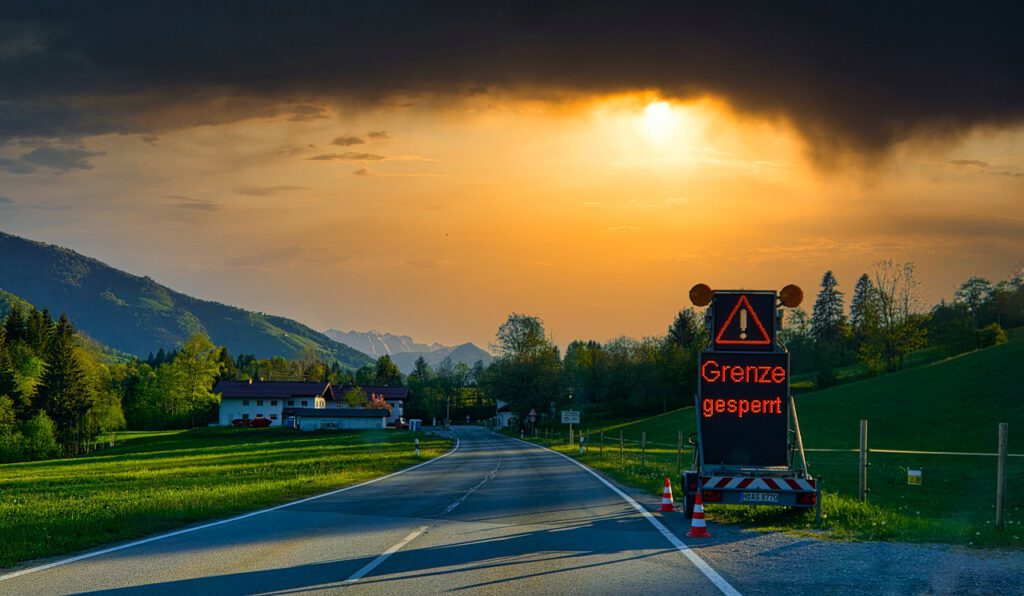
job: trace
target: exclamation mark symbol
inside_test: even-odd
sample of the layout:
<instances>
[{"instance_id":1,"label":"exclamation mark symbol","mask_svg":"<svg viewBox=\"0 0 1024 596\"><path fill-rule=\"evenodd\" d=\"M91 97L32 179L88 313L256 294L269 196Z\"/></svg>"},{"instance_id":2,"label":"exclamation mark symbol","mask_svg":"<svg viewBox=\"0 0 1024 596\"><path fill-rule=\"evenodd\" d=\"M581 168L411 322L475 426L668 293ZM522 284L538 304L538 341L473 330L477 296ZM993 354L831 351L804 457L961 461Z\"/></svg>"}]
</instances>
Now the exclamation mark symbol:
<instances>
[{"instance_id":1,"label":"exclamation mark symbol","mask_svg":"<svg viewBox=\"0 0 1024 596\"><path fill-rule=\"evenodd\" d=\"M747 312L746 308L742 308L739 313L740 317L740 329L741 331L740 335L740 339L745 340L747 337L746 329L747 331Z\"/></svg>"}]
</instances>

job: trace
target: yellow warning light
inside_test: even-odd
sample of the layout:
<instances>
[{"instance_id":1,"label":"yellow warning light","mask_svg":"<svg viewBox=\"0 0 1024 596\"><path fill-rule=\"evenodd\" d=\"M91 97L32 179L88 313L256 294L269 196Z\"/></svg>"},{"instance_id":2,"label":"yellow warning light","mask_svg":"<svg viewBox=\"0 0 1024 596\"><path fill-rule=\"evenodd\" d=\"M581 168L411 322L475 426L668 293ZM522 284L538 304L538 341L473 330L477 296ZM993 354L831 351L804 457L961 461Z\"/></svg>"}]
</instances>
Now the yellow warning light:
<instances>
[{"instance_id":1,"label":"yellow warning light","mask_svg":"<svg viewBox=\"0 0 1024 596\"><path fill-rule=\"evenodd\" d=\"M803 293L802 289L794 284L789 284L782 288L779 295L783 305L787 307L794 308L800 305L803 299Z\"/></svg>"},{"instance_id":2,"label":"yellow warning light","mask_svg":"<svg viewBox=\"0 0 1024 596\"><path fill-rule=\"evenodd\" d=\"M695 306L702 307L708 305L712 298L713 291L707 284L699 283L692 287L688 294L691 301Z\"/></svg>"}]
</instances>

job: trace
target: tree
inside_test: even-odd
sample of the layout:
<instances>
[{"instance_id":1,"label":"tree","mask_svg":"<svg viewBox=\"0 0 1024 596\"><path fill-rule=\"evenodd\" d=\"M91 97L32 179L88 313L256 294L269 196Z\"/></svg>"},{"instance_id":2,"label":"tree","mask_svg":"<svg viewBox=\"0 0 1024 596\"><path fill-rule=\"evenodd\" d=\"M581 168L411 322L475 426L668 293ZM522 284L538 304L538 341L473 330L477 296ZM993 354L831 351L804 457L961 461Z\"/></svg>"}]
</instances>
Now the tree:
<instances>
[{"instance_id":1,"label":"tree","mask_svg":"<svg viewBox=\"0 0 1024 596\"><path fill-rule=\"evenodd\" d=\"M993 289L992 283L987 279L977 276L973 276L961 284L954 294L954 303L963 304L972 316L976 327L980 325L980 312L982 308L992 295Z\"/></svg>"},{"instance_id":2,"label":"tree","mask_svg":"<svg viewBox=\"0 0 1024 596\"><path fill-rule=\"evenodd\" d=\"M420 355L416 360L414 364L414 370L410 373L409 378L410 384L414 381L421 382L425 382L430 380L432 376L431 368L422 355Z\"/></svg>"},{"instance_id":3,"label":"tree","mask_svg":"<svg viewBox=\"0 0 1024 596\"><path fill-rule=\"evenodd\" d=\"M813 370L816 363L815 358L814 340L811 334L810 318L804 309L797 307L785 310L784 323L778 334L779 340L790 352L791 364L794 374Z\"/></svg>"},{"instance_id":4,"label":"tree","mask_svg":"<svg viewBox=\"0 0 1024 596\"><path fill-rule=\"evenodd\" d=\"M696 348L701 349L696 345L707 342L707 334L701 314L690 307L679 311L676 317L668 330L668 337L684 350L690 351Z\"/></svg>"},{"instance_id":5,"label":"tree","mask_svg":"<svg viewBox=\"0 0 1024 596\"><path fill-rule=\"evenodd\" d=\"M541 411L547 411L553 403L558 403L566 397L561 381L561 359L557 348L545 337L543 325L539 318L514 313L500 326L496 336L499 355L492 364L487 375L487 392L496 399L508 402L523 420L531 408ZM439 367L438 376L442 373Z\"/></svg>"},{"instance_id":6,"label":"tree","mask_svg":"<svg viewBox=\"0 0 1024 596\"><path fill-rule=\"evenodd\" d=\"M25 457L29 459L45 459L55 457L61 453L61 449L56 439L57 429L56 425L45 413L41 411L23 425L22 431L23 439L23 445L22 449Z\"/></svg>"},{"instance_id":7,"label":"tree","mask_svg":"<svg viewBox=\"0 0 1024 596\"><path fill-rule=\"evenodd\" d=\"M375 383L379 385L402 386L402 373L386 353L377 359L375 370Z\"/></svg>"},{"instance_id":8,"label":"tree","mask_svg":"<svg viewBox=\"0 0 1024 596\"><path fill-rule=\"evenodd\" d=\"M365 391L360 387L354 387L343 394L343 399L350 407L357 408L361 408L367 405L369 400Z\"/></svg>"},{"instance_id":9,"label":"tree","mask_svg":"<svg viewBox=\"0 0 1024 596\"><path fill-rule=\"evenodd\" d=\"M843 293L837 289L838 283L831 270L826 272L822 279L820 289L812 311L811 322L811 335L818 344L829 343L836 344L841 341L845 322L843 299Z\"/></svg>"},{"instance_id":10,"label":"tree","mask_svg":"<svg viewBox=\"0 0 1024 596\"><path fill-rule=\"evenodd\" d=\"M188 338L174 360L160 369L164 374L166 398L180 410L176 413L184 415L191 427L196 428L198 419L204 420L219 402L219 396L212 392L213 384L223 368L219 358L219 351L204 333L196 332Z\"/></svg>"},{"instance_id":11,"label":"tree","mask_svg":"<svg viewBox=\"0 0 1024 596\"><path fill-rule=\"evenodd\" d=\"M47 360L46 370L38 390L40 404L55 424L57 439L66 454L77 455L89 439L85 416L93 404L94 392L88 377L82 355L76 343L75 332L66 316L62 314L55 330Z\"/></svg>"},{"instance_id":12,"label":"tree","mask_svg":"<svg viewBox=\"0 0 1024 596\"><path fill-rule=\"evenodd\" d=\"M366 406L367 409L382 409L387 411L389 416L391 413L392 407L381 395L373 394Z\"/></svg>"},{"instance_id":13,"label":"tree","mask_svg":"<svg viewBox=\"0 0 1024 596\"><path fill-rule=\"evenodd\" d=\"M850 321L854 335L857 341L861 341L867 327L874 324L876 318L875 307L875 290L870 277L865 273L857 280L850 306Z\"/></svg>"},{"instance_id":14,"label":"tree","mask_svg":"<svg viewBox=\"0 0 1024 596\"><path fill-rule=\"evenodd\" d=\"M924 326L928 317L920 312L921 305L920 286L913 263L899 264L887 259L876 264L874 282L878 322L870 331L861 347L861 360L874 370L873 363L882 362L890 371L902 368L905 356L912 351L924 346L926 337Z\"/></svg>"},{"instance_id":15,"label":"tree","mask_svg":"<svg viewBox=\"0 0 1024 596\"><path fill-rule=\"evenodd\" d=\"M517 361L521 361L537 356L552 345L544 335L543 323L539 318L517 313L512 313L505 322L500 326L496 336L499 356Z\"/></svg>"}]
</instances>

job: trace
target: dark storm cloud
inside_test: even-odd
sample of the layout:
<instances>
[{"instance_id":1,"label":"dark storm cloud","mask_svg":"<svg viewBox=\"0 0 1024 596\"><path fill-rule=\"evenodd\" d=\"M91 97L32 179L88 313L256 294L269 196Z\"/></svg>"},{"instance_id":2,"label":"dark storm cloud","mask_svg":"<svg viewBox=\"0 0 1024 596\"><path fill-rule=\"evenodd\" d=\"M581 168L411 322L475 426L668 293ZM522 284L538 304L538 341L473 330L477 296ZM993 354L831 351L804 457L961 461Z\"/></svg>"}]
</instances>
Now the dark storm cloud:
<instances>
[{"instance_id":1,"label":"dark storm cloud","mask_svg":"<svg viewBox=\"0 0 1024 596\"><path fill-rule=\"evenodd\" d=\"M6 158L0 158L0 170L18 174L25 174L33 172L40 167L44 167L61 172L92 169L92 164L88 162L89 158L102 155L105 153L73 148L49 147L39 147L23 154L16 159Z\"/></svg>"},{"instance_id":2,"label":"dark storm cloud","mask_svg":"<svg viewBox=\"0 0 1024 596\"><path fill-rule=\"evenodd\" d=\"M333 140L332 144L345 147L357 145L366 143L365 139L352 135L345 135L337 137Z\"/></svg>"},{"instance_id":3,"label":"dark storm cloud","mask_svg":"<svg viewBox=\"0 0 1024 596\"><path fill-rule=\"evenodd\" d=\"M1003 126L1019 122L1024 112L1024 44L1020 32L1024 3L763 2L439 2L409 1L363 3L181 2L64 3L6 2L0 10L1 30L19 33L0 49L0 140L29 136L68 137L111 132L153 133L177 127L273 114L295 119L320 118L325 101L352 105L420 94L462 96L491 89L544 95L653 89L681 98L710 93L723 97L742 113L789 119L824 153L846 148L873 154L915 134L952 138L975 125Z\"/></svg>"}]
</instances>

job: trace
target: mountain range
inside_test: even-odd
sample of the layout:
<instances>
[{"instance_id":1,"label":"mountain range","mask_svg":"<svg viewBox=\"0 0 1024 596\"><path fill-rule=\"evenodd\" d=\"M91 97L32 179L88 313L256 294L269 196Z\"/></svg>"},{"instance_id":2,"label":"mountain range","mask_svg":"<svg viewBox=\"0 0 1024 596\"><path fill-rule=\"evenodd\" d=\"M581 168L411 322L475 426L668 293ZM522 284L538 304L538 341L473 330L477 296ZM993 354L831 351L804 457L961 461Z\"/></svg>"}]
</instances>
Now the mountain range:
<instances>
[{"instance_id":1,"label":"mountain range","mask_svg":"<svg viewBox=\"0 0 1024 596\"><path fill-rule=\"evenodd\" d=\"M383 333L372 330L367 332L349 331L345 332L331 328L324 333L329 337L357 349L374 358L387 354L403 373L408 374L414 369L416 360L421 356L435 370L447 357L453 364L462 362L470 366L481 360L486 366L493 360L492 355L472 343L466 343L455 346L447 346L437 343L430 344L418 343L408 336Z\"/></svg>"},{"instance_id":2,"label":"mountain range","mask_svg":"<svg viewBox=\"0 0 1024 596\"><path fill-rule=\"evenodd\" d=\"M344 366L357 368L373 362L368 355L291 319L251 311L211 301L202 300L177 292L146 277L135 276L68 249L30 240L0 232L0 292L0 303L9 304L19 298L53 314L66 313L76 327L91 338L117 350L142 357L162 349L176 349L194 332L205 331L215 344L226 346L232 355L251 354L261 358L276 356L292 357L309 347L323 358L337 361Z\"/></svg>"}]
</instances>

